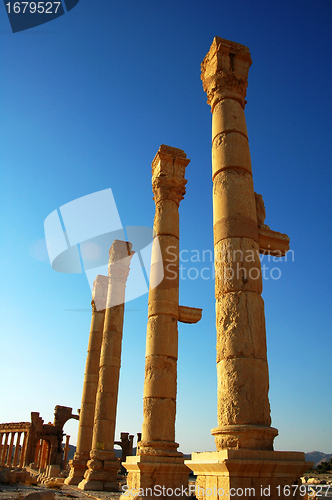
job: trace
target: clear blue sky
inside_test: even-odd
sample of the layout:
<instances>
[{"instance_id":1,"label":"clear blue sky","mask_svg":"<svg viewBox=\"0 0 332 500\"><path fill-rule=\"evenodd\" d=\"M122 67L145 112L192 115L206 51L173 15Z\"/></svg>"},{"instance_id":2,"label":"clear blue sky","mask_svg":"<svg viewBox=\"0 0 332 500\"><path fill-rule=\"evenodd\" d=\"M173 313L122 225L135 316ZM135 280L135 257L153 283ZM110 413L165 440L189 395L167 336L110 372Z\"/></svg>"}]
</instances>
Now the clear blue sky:
<instances>
[{"instance_id":1,"label":"clear blue sky","mask_svg":"<svg viewBox=\"0 0 332 500\"><path fill-rule=\"evenodd\" d=\"M52 421L55 404L80 407L91 313L91 294L85 274L60 274L51 269L45 250L43 221L52 211L76 198L111 187L123 225L153 227L154 207L151 186L151 162L161 143L183 149L192 161L187 168L187 194L180 207L181 250L197 251L212 250L211 114L200 79L200 65L215 35L249 46L253 62L249 74L246 113L252 160L255 190L264 197L269 227L289 235L294 256L284 263L265 262L267 267L281 269L281 279L266 279L263 284L266 315L272 425L280 430L274 449L332 452L331 295L331 97L332 0L206 1L130 1L122 2L82 0L67 14L43 26L12 34L4 6L0 10L1 66L1 236L1 319L0 422L29 421L31 411L39 411L45 422ZM178 395L176 437L183 452L215 450L210 430L217 425L214 290L214 279L189 280L187 273L192 266L200 270L212 262L181 262L186 270L180 284L181 304L203 308L203 319L196 325L179 325ZM118 411L117 439L121 431L141 432L147 302L146 295L126 304ZM76 443L77 421L64 427Z\"/></svg>"}]
</instances>

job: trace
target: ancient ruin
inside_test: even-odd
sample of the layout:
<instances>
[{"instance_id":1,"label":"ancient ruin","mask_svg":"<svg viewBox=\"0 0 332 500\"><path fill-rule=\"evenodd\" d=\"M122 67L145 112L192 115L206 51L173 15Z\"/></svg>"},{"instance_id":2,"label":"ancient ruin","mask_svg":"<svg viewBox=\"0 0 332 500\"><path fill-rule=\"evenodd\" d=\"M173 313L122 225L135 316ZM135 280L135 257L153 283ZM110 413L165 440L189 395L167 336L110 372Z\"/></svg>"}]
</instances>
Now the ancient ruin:
<instances>
[{"instance_id":1,"label":"ancient ruin","mask_svg":"<svg viewBox=\"0 0 332 500\"><path fill-rule=\"evenodd\" d=\"M64 435L63 428L66 422L70 419L74 419L78 420L80 416L72 414L72 408L61 406L56 406L54 414L54 422L45 424L38 412L31 412L31 422L7 423L0 424L0 465L18 467L22 468L31 464L39 469L44 469L49 465L56 465L65 468L66 462L63 455L62 443ZM67 454L68 452L68 439L67 441Z\"/></svg>"},{"instance_id":2,"label":"ancient ruin","mask_svg":"<svg viewBox=\"0 0 332 500\"><path fill-rule=\"evenodd\" d=\"M120 462L115 456L114 445L121 445L123 465L128 472L126 493L121 500L144 498L138 490L152 491L156 485L175 491L183 491L187 488L190 469L197 475L196 496L199 500L222 500L226 497L241 498L247 495L256 498L268 497L274 500L289 497L301 499L300 491L282 488L300 484L300 476L313 464L305 461L304 453L274 451L273 443L278 431L271 424L265 321L260 254L284 256L289 248L289 236L270 229L265 223L265 210L262 196L254 192L248 137L244 112L248 75L251 59L248 47L216 37L202 64L202 81L212 113L212 163L217 351L218 407L218 426L212 430L218 451L193 453L191 460L185 461L175 440L178 343L178 322L195 323L201 319L202 309L179 306L179 205L186 192L185 170L190 161L182 150L161 145L152 163L152 185L155 203L154 238L151 263L143 404L143 425L136 456L132 456L134 436L121 432L121 441L114 441L122 340L126 283L133 254L131 243L115 240L109 252L108 276L96 276L92 295L92 315L80 416L72 415L72 408L56 406L54 424L45 424L37 412L31 412L31 422L0 424L0 465L19 467L31 465L40 470L47 470L48 478L66 466L69 440L67 436L64 458L62 446L64 424L71 418L79 419L77 447L66 482L83 490L117 491Z\"/></svg>"},{"instance_id":3,"label":"ancient ruin","mask_svg":"<svg viewBox=\"0 0 332 500\"><path fill-rule=\"evenodd\" d=\"M248 72L252 61L247 47L216 37L202 64L202 80L212 112L212 160L216 313L217 343L218 411L218 427L212 430L217 448L216 452L193 453L192 460L185 462L197 476L196 496L202 499L229 496L232 488L255 488L255 497L266 496L262 491L270 487L269 498L284 498L276 488L280 486L298 484L300 475L311 466L300 452L273 452L273 440L279 431L271 427L270 407L268 398L269 382L266 348L264 305L262 297L262 280L259 253L269 253L281 256L289 249L289 238L285 235L271 230L264 224L265 212L262 198L254 193L248 138L244 111Z\"/></svg>"},{"instance_id":4,"label":"ancient ruin","mask_svg":"<svg viewBox=\"0 0 332 500\"><path fill-rule=\"evenodd\" d=\"M143 417L142 440L138 444L137 457L129 457L123 465L128 471L127 485L129 490L151 488L158 484L173 489L188 485L189 470L184 464L183 454L177 451L178 445L175 440L176 395L177 387L178 327L178 321L193 323L200 321L202 310L188 307L179 307L179 205L185 194L185 168L190 162L182 150L161 145L152 163L152 185L156 207L154 223L154 243L152 252L149 297L144 390L143 403ZM164 278L159 283L161 270L157 254L160 247L164 271ZM138 497L127 492L122 498Z\"/></svg>"},{"instance_id":5,"label":"ancient ruin","mask_svg":"<svg viewBox=\"0 0 332 500\"><path fill-rule=\"evenodd\" d=\"M109 278L102 340L99 364L98 386L95 403L92 443L90 453L90 459L87 463L88 468L84 475L84 479L78 484L78 488L84 490L118 490L117 475L119 463L115 456L114 447L114 439L121 354L125 293L126 282L129 272L130 261L134 253L131 249L131 243L115 240L109 252L108 279Z\"/></svg>"}]
</instances>

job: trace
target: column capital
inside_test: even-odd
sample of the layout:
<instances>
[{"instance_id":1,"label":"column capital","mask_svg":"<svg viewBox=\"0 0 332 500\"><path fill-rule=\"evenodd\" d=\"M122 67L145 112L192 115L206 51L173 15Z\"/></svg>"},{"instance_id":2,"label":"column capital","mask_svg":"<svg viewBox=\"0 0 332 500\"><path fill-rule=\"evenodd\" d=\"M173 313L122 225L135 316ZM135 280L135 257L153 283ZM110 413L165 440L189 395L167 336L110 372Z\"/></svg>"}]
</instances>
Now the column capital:
<instances>
[{"instance_id":1,"label":"column capital","mask_svg":"<svg viewBox=\"0 0 332 500\"><path fill-rule=\"evenodd\" d=\"M184 196L186 191L185 186L187 181L184 177L186 167L190 161L183 150L164 145L161 145L155 157L152 162L152 186L154 195L154 199L156 204L162 200L169 200L173 201L179 205Z\"/></svg>"},{"instance_id":2,"label":"column capital","mask_svg":"<svg viewBox=\"0 0 332 500\"><path fill-rule=\"evenodd\" d=\"M204 90L207 94L208 98L207 102L211 107L213 113L214 106L220 101L224 99L233 99L238 101L244 109L246 103L245 99L246 93L249 68L252 62L249 49L243 45L226 40L219 37L215 37L210 48L201 65L201 76Z\"/></svg>"}]
</instances>

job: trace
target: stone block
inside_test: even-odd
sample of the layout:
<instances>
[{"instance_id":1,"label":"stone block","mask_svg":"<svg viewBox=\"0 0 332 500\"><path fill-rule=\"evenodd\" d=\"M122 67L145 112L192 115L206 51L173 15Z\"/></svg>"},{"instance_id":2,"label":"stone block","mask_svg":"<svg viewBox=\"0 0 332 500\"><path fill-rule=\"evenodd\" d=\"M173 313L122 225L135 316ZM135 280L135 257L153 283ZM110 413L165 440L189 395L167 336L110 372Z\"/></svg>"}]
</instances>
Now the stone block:
<instances>
[{"instance_id":1,"label":"stone block","mask_svg":"<svg viewBox=\"0 0 332 500\"><path fill-rule=\"evenodd\" d=\"M295 486L301 484L300 476L312 466L312 462L306 462L304 453L298 452L284 452L261 450L234 449L215 452L192 453L192 459L184 462L197 475L196 488L196 497L200 500L209 500L213 498L217 500L224 500L224 498L231 497L237 500L249 496L256 499L268 497L272 500L285 500L290 497L300 500L304 498Z\"/></svg>"}]
</instances>

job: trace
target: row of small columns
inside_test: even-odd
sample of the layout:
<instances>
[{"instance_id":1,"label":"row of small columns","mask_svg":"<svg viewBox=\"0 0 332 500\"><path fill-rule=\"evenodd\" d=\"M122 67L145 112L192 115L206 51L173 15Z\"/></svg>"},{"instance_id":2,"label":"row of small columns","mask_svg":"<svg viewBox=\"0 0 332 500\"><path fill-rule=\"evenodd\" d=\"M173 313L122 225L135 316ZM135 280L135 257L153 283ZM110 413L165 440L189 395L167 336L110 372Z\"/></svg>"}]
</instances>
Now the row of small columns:
<instances>
[{"instance_id":1,"label":"row of small columns","mask_svg":"<svg viewBox=\"0 0 332 500\"><path fill-rule=\"evenodd\" d=\"M35 452L34 461L38 468L39 469L45 469L50 463L50 461L52 450L51 442L50 444L47 440L40 439L37 443ZM69 444L70 436L66 434L66 442L64 450L64 466L66 467L68 458Z\"/></svg>"},{"instance_id":2,"label":"row of small columns","mask_svg":"<svg viewBox=\"0 0 332 500\"><path fill-rule=\"evenodd\" d=\"M51 446L49 442L45 440L40 440L37 442L35 454L34 461L39 469L45 469L48 464L49 466L51 451Z\"/></svg>"},{"instance_id":3,"label":"row of small columns","mask_svg":"<svg viewBox=\"0 0 332 500\"><path fill-rule=\"evenodd\" d=\"M27 441L28 435L28 431L10 431L6 432L0 432L0 465L12 466L17 467L23 467L26 453ZM17 434L15 447L14 456L13 455L14 442L16 433ZM23 443L21 446L20 443L22 434L24 435L23 439Z\"/></svg>"}]
</instances>

